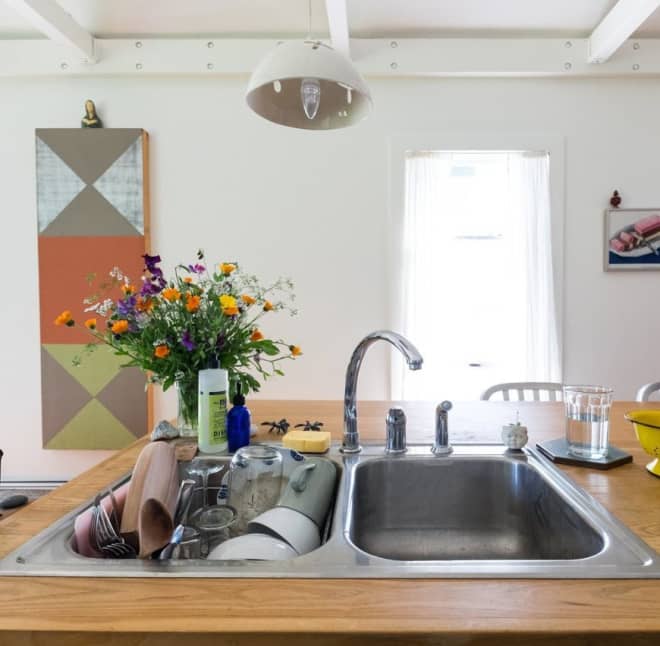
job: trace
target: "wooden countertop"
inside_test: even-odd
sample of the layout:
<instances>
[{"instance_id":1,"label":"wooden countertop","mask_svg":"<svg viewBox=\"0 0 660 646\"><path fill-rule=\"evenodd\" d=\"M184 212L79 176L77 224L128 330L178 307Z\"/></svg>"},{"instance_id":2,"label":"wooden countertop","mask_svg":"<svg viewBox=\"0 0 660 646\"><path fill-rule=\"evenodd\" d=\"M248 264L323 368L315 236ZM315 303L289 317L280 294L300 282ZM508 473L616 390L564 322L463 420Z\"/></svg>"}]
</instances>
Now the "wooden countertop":
<instances>
[{"instance_id":1,"label":"wooden countertop","mask_svg":"<svg viewBox=\"0 0 660 646\"><path fill-rule=\"evenodd\" d=\"M144 645L247 643L296 644L313 644L483 644L488 643L561 644L660 644L660 580L360 580L20 578L0 577L0 645L119 644ZM611 442L634 455L634 463L608 471L561 466L569 475L656 550L660 552L660 481L644 471L649 458L642 450L622 413L643 405L618 401L612 409ZM5 555L130 469L146 439L138 442L0 523L0 557ZM517 409L530 434L530 443L563 435L562 404L549 403L470 402L456 404L450 415L451 441L469 440L498 441L501 424L511 421ZM255 401L250 404L255 422L286 417L293 422L322 420L335 439L341 438L342 404L337 401ZM431 441L434 404L417 402L402 404L408 415L408 441ZM358 408L361 433L364 439L383 440L387 402L362 402Z\"/></svg>"}]
</instances>

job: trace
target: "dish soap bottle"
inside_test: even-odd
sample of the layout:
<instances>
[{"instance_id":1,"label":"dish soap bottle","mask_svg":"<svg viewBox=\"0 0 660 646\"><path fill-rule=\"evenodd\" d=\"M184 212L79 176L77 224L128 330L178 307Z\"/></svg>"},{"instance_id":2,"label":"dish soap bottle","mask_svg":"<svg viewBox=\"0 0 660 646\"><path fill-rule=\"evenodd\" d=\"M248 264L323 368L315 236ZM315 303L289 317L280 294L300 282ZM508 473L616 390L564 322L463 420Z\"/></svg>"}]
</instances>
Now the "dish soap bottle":
<instances>
[{"instance_id":1,"label":"dish soap bottle","mask_svg":"<svg viewBox=\"0 0 660 646\"><path fill-rule=\"evenodd\" d=\"M250 411L245 405L245 398L241 393L241 389L240 384L237 384L237 392L232 401L233 406L227 415L227 431L229 452L233 453L240 448L249 444L250 440L250 428L251 424Z\"/></svg>"},{"instance_id":2,"label":"dish soap bottle","mask_svg":"<svg viewBox=\"0 0 660 646\"><path fill-rule=\"evenodd\" d=\"M205 453L216 453L227 450L227 428L226 424L227 406L228 374L226 370L218 368L218 362L215 358L208 369L200 370L198 374L198 445L200 450Z\"/></svg>"}]
</instances>

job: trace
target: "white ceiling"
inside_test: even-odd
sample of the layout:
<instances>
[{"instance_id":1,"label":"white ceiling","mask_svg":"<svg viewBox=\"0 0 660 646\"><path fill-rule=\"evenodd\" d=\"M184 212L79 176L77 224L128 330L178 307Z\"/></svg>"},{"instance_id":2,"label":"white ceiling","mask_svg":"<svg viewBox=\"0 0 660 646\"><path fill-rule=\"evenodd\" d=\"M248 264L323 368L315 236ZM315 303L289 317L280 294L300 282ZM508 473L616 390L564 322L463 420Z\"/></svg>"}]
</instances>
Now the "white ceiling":
<instances>
[{"instance_id":1,"label":"white ceiling","mask_svg":"<svg viewBox=\"0 0 660 646\"><path fill-rule=\"evenodd\" d=\"M350 36L364 38L458 36L514 37L519 36L588 36L617 0L348 0ZM303 35L308 31L308 0L59 0L60 4L86 29L98 37L147 36L274 36L279 37ZM37 38L42 36L0 0L0 38ZM315 35L326 36L328 29L323 0L312 0L312 30ZM658 10L635 36L660 37L660 12Z\"/></svg>"}]
</instances>

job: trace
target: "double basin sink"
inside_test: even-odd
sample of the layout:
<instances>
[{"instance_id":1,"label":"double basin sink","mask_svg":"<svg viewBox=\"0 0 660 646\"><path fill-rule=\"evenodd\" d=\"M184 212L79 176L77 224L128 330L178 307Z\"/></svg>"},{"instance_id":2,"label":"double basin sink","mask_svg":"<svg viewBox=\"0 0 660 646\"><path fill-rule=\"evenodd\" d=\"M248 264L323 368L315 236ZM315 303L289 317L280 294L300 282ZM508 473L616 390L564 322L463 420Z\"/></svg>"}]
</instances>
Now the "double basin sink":
<instances>
[{"instance_id":1,"label":"double basin sink","mask_svg":"<svg viewBox=\"0 0 660 646\"><path fill-rule=\"evenodd\" d=\"M500 446L458 445L450 456L432 456L428 446L411 446L405 455L386 456L382 446L368 445L358 454L344 455L334 446L327 457L337 464L340 474L333 510L329 516L325 542L317 550L287 561L219 561L197 560L166 561L89 559L79 556L70 548L75 516L92 502L83 505L0 561L0 575L166 577L458 578L660 578L660 560L655 552L534 449L511 452Z\"/></svg>"}]
</instances>

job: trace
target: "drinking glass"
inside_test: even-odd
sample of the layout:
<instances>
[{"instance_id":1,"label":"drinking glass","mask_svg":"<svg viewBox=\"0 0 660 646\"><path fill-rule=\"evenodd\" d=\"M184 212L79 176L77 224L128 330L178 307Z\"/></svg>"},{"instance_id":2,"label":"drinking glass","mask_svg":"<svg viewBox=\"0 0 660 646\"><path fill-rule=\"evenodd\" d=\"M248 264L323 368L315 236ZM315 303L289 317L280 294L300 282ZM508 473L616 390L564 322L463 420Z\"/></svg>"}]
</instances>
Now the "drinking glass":
<instances>
[{"instance_id":1,"label":"drinking glass","mask_svg":"<svg viewBox=\"0 0 660 646\"><path fill-rule=\"evenodd\" d=\"M588 386L577 385L573 386L565 386L563 390L566 418L566 438L569 452L575 456L591 459L598 459L606 456L608 449L609 415L612 399L612 389L600 386Z\"/></svg>"},{"instance_id":2,"label":"drinking glass","mask_svg":"<svg viewBox=\"0 0 660 646\"><path fill-rule=\"evenodd\" d=\"M195 526L201 533L205 541L206 554L217 545L230 537L230 531L236 520L237 514L235 509L229 505L211 505L199 510L195 516L191 519L191 524Z\"/></svg>"},{"instance_id":3,"label":"drinking glass","mask_svg":"<svg viewBox=\"0 0 660 646\"><path fill-rule=\"evenodd\" d=\"M196 457L191 461L186 470L189 475L202 477L202 508L208 507L208 486L209 476L218 473L226 466L226 462L216 458Z\"/></svg>"},{"instance_id":4,"label":"drinking glass","mask_svg":"<svg viewBox=\"0 0 660 646\"><path fill-rule=\"evenodd\" d=\"M204 538L200 532L194 527L188 526L184 528L184 532L180 543L175 546L172 552L172 559L198 559L208 553L208 549L204 543Z\"/></svg>"},{"instance_id":5,"label":"drinking glass","mask_svg":"<svg viewBox=\"0 0 660 646\"><path fill-rule=\"evenodd\" d=\"M246 532L248 522L263 512L275 506L279 499L282 479L282 457L279 451L273 447L262 445L249 445L238 450L231 461L229 484L229 503L237 510L237 520L232 529L234 535Z\"/></svg>"}]
</instances>

